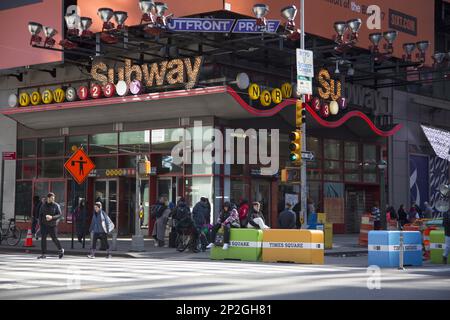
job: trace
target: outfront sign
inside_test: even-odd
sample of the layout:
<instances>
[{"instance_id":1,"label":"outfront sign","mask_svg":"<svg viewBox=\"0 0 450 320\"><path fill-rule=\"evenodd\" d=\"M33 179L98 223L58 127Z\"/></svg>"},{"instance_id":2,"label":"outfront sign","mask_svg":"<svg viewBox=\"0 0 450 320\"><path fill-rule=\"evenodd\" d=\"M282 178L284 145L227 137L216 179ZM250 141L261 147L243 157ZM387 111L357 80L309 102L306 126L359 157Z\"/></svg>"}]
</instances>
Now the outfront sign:
<instances>
[{"instance_id":1,"label":"outfront sign","mask_svg":"<svg viewBox=\"0 0 450 320\"><path fill-rule=\"evenodd\" d=\"M280 20L267 20L267 24L266 24L265 28L257 25L257 21L254 19L238 19L234 27L232 32L235 33L259 33L263 32L270 33L276 33L277 30L280 24Z\"/></svg>"},{"instance_id":2,"label":"outfront sign","mask_svg":"<svg viewBox=\"0 0 450 320\"><path fill-rule=\"evenodd\" d=\"M195 18L172 18L168 24L168 29L172 31L183 32L207 32L226 33L230 33L232 29L235 19L217 19Z\"/></svg>"}]
</instances>

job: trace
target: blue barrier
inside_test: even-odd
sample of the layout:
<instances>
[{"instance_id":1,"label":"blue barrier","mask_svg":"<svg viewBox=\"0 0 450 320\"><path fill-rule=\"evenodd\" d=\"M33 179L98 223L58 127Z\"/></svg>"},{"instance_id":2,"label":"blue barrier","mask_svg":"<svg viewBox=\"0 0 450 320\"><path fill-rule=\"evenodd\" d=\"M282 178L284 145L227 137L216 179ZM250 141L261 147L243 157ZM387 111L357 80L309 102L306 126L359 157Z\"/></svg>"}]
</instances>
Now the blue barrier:
<instances>
[{"instance_id":1,"label":"blue barrier","mask_svg":"<svg viewBox=\"0 0 450 320\"><path fill-rule=\"evenodd\" d=\"M368 237L368 265L376 265L380 267L399 267L400 241L400 231L370 231ZM404 248L404 266L422 266L422 236L420 232L416 231L404 231L403 234L404 242L403 240Z\"/></svg>"}]
</instances>

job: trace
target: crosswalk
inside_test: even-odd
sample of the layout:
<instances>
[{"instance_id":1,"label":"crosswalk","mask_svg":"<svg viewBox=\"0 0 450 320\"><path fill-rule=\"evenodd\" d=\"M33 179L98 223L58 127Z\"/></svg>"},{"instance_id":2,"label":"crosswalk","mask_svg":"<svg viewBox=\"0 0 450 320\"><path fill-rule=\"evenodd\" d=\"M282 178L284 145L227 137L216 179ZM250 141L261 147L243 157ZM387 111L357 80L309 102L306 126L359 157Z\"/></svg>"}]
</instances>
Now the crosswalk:
<instances>
[{"instance_id":1,"label":"crosswalk","mask_svg":"<svg viewBox=\"0 0 450 320\"><path fill-rule=\"evenodd\" d=\"M134 293L139 295L135 297L168 298L189 294L201 297L211 297L212 286L223 285L230 290L235 290L239 294L223 293L223 297L239 297L243 292L243 287L256 297L270 292L270 286L284 286L286 292L297 292L300 284L304 289L317 287L332 282L338 283L343 279L342 285L366 286L367 276L367 268L333 265L322 265L318 266L286 264L247 263L232 261L189 260L184 261L157 259L98 258L93 260L82 257L67 256L61 260L56 257L49 257L44 260L37 260L35 255L9 254L0 256L0 299L21 299L60 298L75 299L92 297L101 298L109 298L113 297L132 298ZM450 268L423 269L430 272L416 272L408 273L408 279L416 280L446 277L447 286ZM384 279L396 281L404 279L406 274L394 273L384 274Z\"/></svg>"}]
</instances>

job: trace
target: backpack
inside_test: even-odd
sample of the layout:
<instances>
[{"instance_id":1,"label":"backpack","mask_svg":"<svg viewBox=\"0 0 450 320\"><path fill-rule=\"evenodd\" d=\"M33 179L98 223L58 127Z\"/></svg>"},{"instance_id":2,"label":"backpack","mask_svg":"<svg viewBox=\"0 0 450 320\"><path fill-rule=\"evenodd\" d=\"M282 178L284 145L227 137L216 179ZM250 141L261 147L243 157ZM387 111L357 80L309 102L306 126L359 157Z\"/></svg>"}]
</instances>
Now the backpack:
<instances>
[{"instance_id":1,"label":"backpack","mask_svg":"<svg viewBox=\"0 0 450 320\"><path fill-rule=\"evenodd\" d=\"M175 214L174 212L173 218L179 221L186 219L186 218L190 218L190 214L189 210L187 206L183 206L185 207L177 207L175 210Z\"/></svg>"}]
</instances>

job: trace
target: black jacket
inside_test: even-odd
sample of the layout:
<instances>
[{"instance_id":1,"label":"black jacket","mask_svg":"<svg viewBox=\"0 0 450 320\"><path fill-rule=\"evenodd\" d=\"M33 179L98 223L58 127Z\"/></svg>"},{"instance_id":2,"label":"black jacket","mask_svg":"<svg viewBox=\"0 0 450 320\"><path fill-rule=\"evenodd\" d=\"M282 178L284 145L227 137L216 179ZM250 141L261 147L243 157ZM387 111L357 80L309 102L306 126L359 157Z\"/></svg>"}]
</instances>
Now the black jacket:
<instances>
[{"instance_id":1,"label":"black jacket","mask_svg":"<svg viewBox=\"0 0 450 320\"><path fill-rule=\"evenodd\" d=\"M285 209L285 210L281 212L278 218L279 226L280 229L296 229L296 216L295 212L289 209Z\"/></svg>"},{"instance_id":2,"label":"black jacket","mask_svg":"<svg viewBox=\"0 0 450 320\"><path fill-rule=\"evenodd\" d=\"M257 212L252 208L251 208L249 213L247 216L247 222L244 227L246 228L247 226L247 224L249 224L256 229L260 229L259 225L256 223L254 221L255 218L261 218L264 222L265 223L263 215L261 212Z\"/></svg>"},{"instance_id":3,"label":"black jacket","mask_svg":"<svg viewBox=\"0 0 450 320\"><path fill-rule=\"evenodd\" d=\"M200 227L207 223L209 223L209 219L208 221L206 220L209 214L209 209L206 203L199 201L194 207L192 211L193 217L193 219L197 227Z\"/></svg>"},{"instance_id":4,"label":"black jacket","mask_svg":"<svg viewBox=\"0 0 450 320\"><path fill-rule=\"evenodd\" d=\"M450 219L448 211L447 213L444 213L443 218L443 224L445 232L445 236L448 237L450 237Z\"/></svg>"},{"instance_id":5,"label":"black jacket","mask_svg":"<svg viewBox=\"0 0 450 320\"><path fill-rule=\"evenodd\" d=\"M407 221L407 214L405 210L403 209L399 209L398 212L398 220L401 221Z\"/></svg>"},{"instance_id":6,"label":"black jacket","mask_svg":"<svg viewBox=\"0 0 450 320\"><path fill-rule=\"evenodd\" d=\"M55 203L50 204L47 202L43 204L42 204L39 211L39 215L41 224L52 227L55 227L58 219L60 219L62 216L61 210L59 204ZM52 220L48 221L46 219L47 214L48 215L52 216Z\"/></svg>"},{"instance_id":7,"label":"black jacket","mask_svg":"<svg viewBox=\"0 0 450 320\"><path fill-rule=\"evenodd\" d=\"M40 201L36 203L33 208L33 215L32 213L33 218L40 221L40 217L39 214L41 205L42 207L42 202Z\"/></svg>"}]
</instances>

